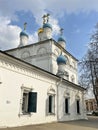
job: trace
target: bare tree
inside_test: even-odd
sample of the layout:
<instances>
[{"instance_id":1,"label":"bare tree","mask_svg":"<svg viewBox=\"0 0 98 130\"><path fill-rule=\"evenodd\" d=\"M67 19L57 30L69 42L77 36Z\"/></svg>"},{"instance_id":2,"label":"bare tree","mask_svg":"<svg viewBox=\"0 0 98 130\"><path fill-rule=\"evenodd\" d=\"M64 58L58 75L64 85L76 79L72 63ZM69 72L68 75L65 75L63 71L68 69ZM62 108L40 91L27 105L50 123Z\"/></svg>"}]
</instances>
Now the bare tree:
<instances>
[{"instance_id":1,"label":"bare tree","mask_svg":"<svg viewBox=\"0 0 98 130\"><path fill-rule=\"evenodd\" d=\"M82 86L88 89L91 87L93 88L93 91L97 104L98 107L98 22L95 27L95 30L92 36L91 37L88 50L87 51L86 55L85 55L80 63L80 71L81 69L80 81L79 81Z\"/></svg>"}]
</instances>

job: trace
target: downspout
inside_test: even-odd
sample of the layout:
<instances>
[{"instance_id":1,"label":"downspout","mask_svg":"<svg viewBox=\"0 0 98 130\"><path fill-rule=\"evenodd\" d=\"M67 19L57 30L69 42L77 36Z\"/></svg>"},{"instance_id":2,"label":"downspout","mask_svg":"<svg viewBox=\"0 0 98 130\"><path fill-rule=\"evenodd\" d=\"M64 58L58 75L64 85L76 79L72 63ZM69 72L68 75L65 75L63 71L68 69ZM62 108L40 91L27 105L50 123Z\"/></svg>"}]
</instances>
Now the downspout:
<instances>
[{"instance_id":1,"label":"downspout","mask_svg":"<svg viewBox=\"0 0 98 130\"><path fill-rule=\"evenodd\" d=\"M57 85L57 121L59 121L59 91L58 90L60 89L58 89L62 82L62 77L60 77L60 80L56 83Z\"/></svg>"},{"instance_id":2,"label":"downspout","mask_svg":"<svg viewBox=\"0 0 98 130\"><path fill-rule=\"evenodd\" d=\"M83 115L84 117L82 118L85 118L87 120L88 119L86 115L87 111L86 110L86 106L85 102L84 97L86 90L82 91L82 101L83 107L82 105L83 109L82 107Z\"/></svg>"}]
</instances>

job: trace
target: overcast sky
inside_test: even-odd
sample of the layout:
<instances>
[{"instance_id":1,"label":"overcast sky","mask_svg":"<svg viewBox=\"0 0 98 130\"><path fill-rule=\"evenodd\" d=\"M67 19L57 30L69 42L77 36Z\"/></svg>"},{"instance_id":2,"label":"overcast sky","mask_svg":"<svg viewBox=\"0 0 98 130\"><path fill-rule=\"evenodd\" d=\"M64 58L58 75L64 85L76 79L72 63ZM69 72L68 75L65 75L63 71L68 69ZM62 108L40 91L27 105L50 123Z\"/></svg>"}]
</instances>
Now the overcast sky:
<instances>
[{"instance_id":1,"label":"overcast sky","mask_svg":"<svg viewBox=\"0 0 98 130\"><path fill-rule=\"evenodd\" d=\"M42 18L43 14L50 13L50 23L52 24L53 28L53 37L57 42L57 40L59 36L59 29L60 27L64 28L64 34L63 34L66 41L66 47L68 51L76 57L76 58L81 59L82 57L85 53L87 49L87 45L89 42L90 36L92 33L95 25L98 21L98 0L0 0L0 50L4 50L12 48L17 47L19 43L19 33L22 31L24 22L28 22L27 28L27 32L29 35L29 44L34 43L38 40L37 36L37 32L38 28L42 26Z\"/></svg>"}]
</instances>

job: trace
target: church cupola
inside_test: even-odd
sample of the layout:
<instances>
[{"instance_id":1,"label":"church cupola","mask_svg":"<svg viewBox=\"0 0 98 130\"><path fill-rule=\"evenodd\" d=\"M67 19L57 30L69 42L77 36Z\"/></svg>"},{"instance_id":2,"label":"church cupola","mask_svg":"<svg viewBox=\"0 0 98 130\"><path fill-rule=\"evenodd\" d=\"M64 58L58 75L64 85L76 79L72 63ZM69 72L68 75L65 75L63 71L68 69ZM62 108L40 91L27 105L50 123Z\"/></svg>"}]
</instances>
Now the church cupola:
<instances>
[{"instance_id":1,"label":"church cupola","mask_svg":"<svg viewBox=\"0 0 98 130\"><path fill-rule=\"evenodd\" d=\"M63 29L61 27L60 32L60 37L58 38L58 42L65 50L66 45L66 41L64 39L62 35L63 35Z\"/></svg>"},{"instance_id":2,"label":"church cupola","mask_svg":"<svg viewBox=\"0 0 98 130\"><path fill-rule=\"evenodd\" d=\"M24 46L28 44L28 39L29 37L27 33L26 32L26 27L27 23L24 23L24 29L21 33L20 31L20 43L18 47Z\"/></svg>"},{"instance_id":3,"label":"church cupola","mask_svg":"<svg viewBox=\"0 0 98 130\"><path fill-rule=\"evenodd\" d=\"M47 23L43 24L43 26L44 30L46 28L48 28L52 30L52 28L51 24Z\"/></svg>"},{"instance_id":4,"label":"church cupola","mask_svg":"<svg viewBox=\"0 0 98 130\"><path fill-rule=\"evenodd\" d=\"M57 75L63 78L64 78L65 74L65 67L67 60L67 58L66 57L62 55L62 52L57 59L56 61L57 61L58 66L58 70Z\"/></svg>"},{"instance_id":5,"label":"church cupola","mask_svg":"<svg viewBox=\"0 0 98 130\"><path fill-rule=\"evenodd\" d=\"M20 32L20 37L24 36L28 37L27 33L25 31L21 31L23 32Z\"/></svg>"},{"instance_id":6,"label":"church cupola","mask_svg":"<svg viewBox=\"0 0 98 130\"><path fill-rule=\"evenodd\" d=\"M49 14L47 14L43 16L43 24L42 29L41 27L38 31L38 37L39 41L43 41L49 39L53 38L52 37L52 27L50 23L49 25Z\"/></svg>"},{"instance_id":7,"label":"church cupola","mask_svg":"<svg viewBox=\"0 0 98 130\"><path fill-rule=\"evenodd\" d=\"M66 64L67 59L66 58L66 57L61 54L60 55L57 59L57 63L58 65L61 64Z\"/></svg>"}]
</instances>

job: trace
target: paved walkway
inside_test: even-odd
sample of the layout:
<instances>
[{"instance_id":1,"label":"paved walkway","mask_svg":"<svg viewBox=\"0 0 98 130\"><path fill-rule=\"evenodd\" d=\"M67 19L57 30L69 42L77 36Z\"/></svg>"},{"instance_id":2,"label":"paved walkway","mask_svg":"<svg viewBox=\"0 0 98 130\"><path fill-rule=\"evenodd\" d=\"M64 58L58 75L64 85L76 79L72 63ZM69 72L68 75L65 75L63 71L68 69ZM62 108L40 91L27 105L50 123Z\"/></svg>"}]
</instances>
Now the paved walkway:
<instances>
[{"instance_id":1,"label":"paved walkway","mask_svg":"<svg viewBox=\"0 0 98 130\"><path fill-rule=\"evenodd\" d=\"M1 130L98 130L98 117L89 117L89 119L88 120L84 120L72 121L57 123L53 123L40 125L35 125L25 126L21 127L11 128L0 129Z\"/></svg>"}]
</instances>

